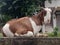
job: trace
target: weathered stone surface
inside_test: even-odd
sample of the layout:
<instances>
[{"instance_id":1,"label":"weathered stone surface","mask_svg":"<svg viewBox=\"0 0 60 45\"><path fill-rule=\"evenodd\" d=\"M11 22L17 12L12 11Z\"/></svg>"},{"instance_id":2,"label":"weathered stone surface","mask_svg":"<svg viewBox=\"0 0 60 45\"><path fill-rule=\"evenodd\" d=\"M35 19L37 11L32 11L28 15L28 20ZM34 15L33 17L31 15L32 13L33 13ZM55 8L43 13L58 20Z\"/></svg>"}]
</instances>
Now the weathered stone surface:
<instances>
[{"instance_id":1,"label":"weathered stone surface","mask_svg":"<svg viewBox=\"0 0 60 45\"><path fill-rule=\"evenodd\" d=\"M9 38L5 37L7 38L0 38L0 45L60 45L60 38L56 38L44 37L19 37Z\"/></svg>"}]
</instances>

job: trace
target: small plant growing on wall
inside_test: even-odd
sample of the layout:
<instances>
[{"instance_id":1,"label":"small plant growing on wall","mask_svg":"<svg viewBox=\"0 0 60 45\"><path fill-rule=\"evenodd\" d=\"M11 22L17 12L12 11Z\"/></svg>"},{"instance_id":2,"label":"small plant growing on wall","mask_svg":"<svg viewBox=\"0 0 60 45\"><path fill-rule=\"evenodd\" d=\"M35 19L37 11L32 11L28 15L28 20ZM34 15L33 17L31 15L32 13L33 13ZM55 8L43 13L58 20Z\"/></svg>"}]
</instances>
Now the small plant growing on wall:
<instances>
[{"instance_id":1,"label":"small plant growing on wall","mask_svg":"<svg viewBox=\"0 0 60 45\"><path fill-rule=\"evenodd\" d=\"M58 34L58 27L55 27L54 30L53 34L54 32L54 36L57 36Z\"/></svg>"}]
</instances>

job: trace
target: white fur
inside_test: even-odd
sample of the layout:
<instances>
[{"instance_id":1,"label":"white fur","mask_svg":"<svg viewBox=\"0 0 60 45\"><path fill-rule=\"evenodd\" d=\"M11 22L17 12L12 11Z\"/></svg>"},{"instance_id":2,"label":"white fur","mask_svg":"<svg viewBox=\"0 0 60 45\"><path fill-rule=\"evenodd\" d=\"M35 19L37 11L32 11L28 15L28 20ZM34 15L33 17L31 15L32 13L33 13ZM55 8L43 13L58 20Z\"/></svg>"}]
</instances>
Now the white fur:
<instances>
[{"instance_id":1,"label":"white fur","mask_svg":"<svg viewBox=\"0 0 60 45\"><path fill-rule=\"evenodd\" d=\"M32 27L34 31L34 35L38 33L42 27L41 25L39 26L37 26L35 22L30 18L30 20Z\"/></svg>"},{"instance_id":2,"label":"white fur","mask_svg":"<svg viewBox=\"0 0 60 45\"><path fill-rule=\"evenodd\" d=\"M29 31L28 30L27 34L24 34L24 36L33 36L33 32Z\"/></svg>"},{"instance_id":3,"label":"white fur","mask_svg":"<svg viewBox=\"0 0 60 45\"><path fill-rule=\"evenodd\" d=\"M14 34L17 36L19 36L19 34L17 33Z\"/></svg>"},{"instance_id":4,"label":"white fur","mask_svg":"<svg viewBox=\"0 0 60 45\"><path fill-rule=\"evenodd\" d=\"M11 25L7 24L2 28L2 29L6 36L9 37L13 37L15 35L10 31L9 26Z\"/></svg>"},{"instance_id":5,"label":"white fur","mask_svg":"<svg viewBox=\"0 0 60 45\"><path fill-rule=\"evenodd\" d=\"M24 35L16 33L14 34L17 36L33 36L33 32L29 31L28 30L27 34L22 34Z\"/></svg>"},{"instance_id":6,"label":"white fur","mask_svg":"<svg viewBox=\"0 0 60 45\"><path fill-rule=\"evenodd\" d=\"M45 8L43 9L49 12L51 12L53 11L49 8Z\"/></svg>"}]
</instances>

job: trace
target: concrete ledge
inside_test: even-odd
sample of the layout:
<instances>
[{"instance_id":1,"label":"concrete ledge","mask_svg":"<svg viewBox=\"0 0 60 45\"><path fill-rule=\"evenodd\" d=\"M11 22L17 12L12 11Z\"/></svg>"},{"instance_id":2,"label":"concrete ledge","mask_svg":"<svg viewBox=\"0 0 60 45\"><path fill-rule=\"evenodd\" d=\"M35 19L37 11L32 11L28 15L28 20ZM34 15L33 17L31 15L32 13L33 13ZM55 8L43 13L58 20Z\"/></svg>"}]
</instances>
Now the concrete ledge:
<instances>
[{"instance_id":1,"label":"concrete ledge","mask_svg":"<svg viewBox=\"0 0 60 45\"><path fill-rule=\"evenodd\" d=\"M5 37L1 38L0 39L0 45L60 45L60 38L54 37L55 38L47 37L16 37L12 38Z\"/></svg>"}]
</instances>

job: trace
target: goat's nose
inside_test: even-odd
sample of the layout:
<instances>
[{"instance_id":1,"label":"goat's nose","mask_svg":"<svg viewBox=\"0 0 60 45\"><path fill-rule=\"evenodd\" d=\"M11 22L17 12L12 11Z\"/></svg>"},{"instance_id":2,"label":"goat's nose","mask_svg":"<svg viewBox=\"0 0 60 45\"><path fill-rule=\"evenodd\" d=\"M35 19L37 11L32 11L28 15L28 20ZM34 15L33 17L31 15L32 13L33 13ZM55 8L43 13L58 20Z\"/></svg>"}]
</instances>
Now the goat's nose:
<instances>
[{"instance_id":1,"label":"goat's nose","mask_svg":"<svg viewBox=\"0 0 60 45\"><path fill-rule=\"evenodd\" d=\"M48 21L49 23L49 20Z\"/></svg>"}]
</instances>

